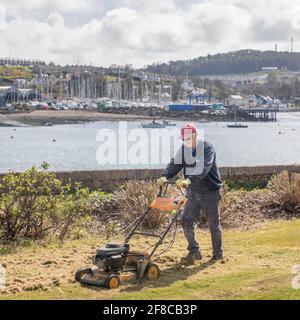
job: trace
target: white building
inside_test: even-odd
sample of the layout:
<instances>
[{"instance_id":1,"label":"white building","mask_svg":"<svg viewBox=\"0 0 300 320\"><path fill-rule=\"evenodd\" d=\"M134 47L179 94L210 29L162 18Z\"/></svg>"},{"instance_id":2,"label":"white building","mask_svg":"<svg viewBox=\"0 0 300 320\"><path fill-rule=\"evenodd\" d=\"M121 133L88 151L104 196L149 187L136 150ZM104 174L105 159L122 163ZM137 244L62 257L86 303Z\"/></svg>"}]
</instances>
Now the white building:
<instances>
[{"instance_id":1,"label":"white building","mask_svg":"<svg viewBox=\"0 0 300 320\"><path fill-rule=\"evenodd\" d=\"M225 105L228 106L241 106L245 105L245 100L242 96L238 95L230 95L225 101Z\"/></svg>"}]
</instances>

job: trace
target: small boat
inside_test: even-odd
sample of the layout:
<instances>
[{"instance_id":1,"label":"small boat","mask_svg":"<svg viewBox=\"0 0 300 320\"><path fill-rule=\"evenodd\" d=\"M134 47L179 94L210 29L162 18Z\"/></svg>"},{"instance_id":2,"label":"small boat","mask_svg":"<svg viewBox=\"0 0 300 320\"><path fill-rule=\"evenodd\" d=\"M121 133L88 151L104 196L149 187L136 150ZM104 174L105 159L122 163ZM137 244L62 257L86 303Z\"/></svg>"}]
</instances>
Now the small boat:
<instances>
[{"instance_id":1,"label":"small boat","mask_svg":"<svg viewBox=\"0 0 300 320\"><path fill-rule=\"evenodd\" d=\"M48 126L46 127L53 126L53 124L49 122L46 122L42 125L44 126Z\"/></svg>"},{"instance_id":2,"label":"small boat","mask_svg":"<svg viewBox=\"0 0 300 320\"><path fill-rule=\"evenodd\" d=\"M143 128L166 128L166 125L164 124L159 123L155 122L151 122L153 123L142 123L141 126Z\"/></svg>"},{"instance_id":3,"label":"small boat","mask_svg":"<svg viewBox=\"0 0 300 320\"><path fill-rule=\"evenodd\" d=\"M239 123L234 123L236 124L228 125L226 126L229 128L248 128L248 125L244 125Z\"/></svg>"},{"instance_id":4,"label":"small boat","mask_svg":"<svg viewBox=\"0 0 300 320\"><path fill-rule=\"evenodd\" d=\"M174 123L170 123L169 121L165 120L163 120L163 124L166 126L176 126L176 124Z\"/></svg>"},{"instance_id":5,"label":"small boat","mask_svg":"<svg viewBox=\"0 0 300 320\"><path fill-rule=\"evenodd\" d=\"M234 119L235 123L230 125L227 125L228 128L248 128L248 125L240 124L242 123L237 123L237 119L236 115L237 111L237 107L235 107L235 117Z\"/></svg>"}]
</instances>

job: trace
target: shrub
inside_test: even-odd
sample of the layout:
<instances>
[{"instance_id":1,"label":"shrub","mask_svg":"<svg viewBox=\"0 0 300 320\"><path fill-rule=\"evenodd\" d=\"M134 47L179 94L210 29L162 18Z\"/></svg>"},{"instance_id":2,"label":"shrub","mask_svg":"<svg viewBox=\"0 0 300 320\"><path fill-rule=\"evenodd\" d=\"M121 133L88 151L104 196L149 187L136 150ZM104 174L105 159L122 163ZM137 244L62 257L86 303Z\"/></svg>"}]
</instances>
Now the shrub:
<instances>
[{"instance_id":1,"label":"shrub","mask_svg":"<svg viewBox=\"0 0 300 320\"><path fill-rule=\"evenodd\" d=\"M118 208L119 207L118 200L115 194L111 193L107 193L100 190L95 191L91 192L90 197L90 202L93 209L93 214L98 215L104 212L106 213L109 212L115 212Z\"/></svg>"},{"instance_id":2,"label":"shrub","mask_svg":"<svg viewBox=\"0 0 300 320\"><path fill-rule=\"evenodd\" d=\"M89 195L89 190L86 188L82 188L80 183L76 183L71 189L70 185L63 186L60 194L58 198L58 209L57 214L53 216L57 218L54 229L59 237L62 242L66 236L69 232L72 227L76 226L80 228L81 224L84 222L91 212L90 200Z\"/></svg>"},{"instance_id":3,"label":"shrub","mask_svg":"<svg viewBox=\"0 0 300 320\"><path fill-rule=\"evenodd\" d=\"M268 179L267 178L265 179L261 179L253 181L248 181L244 179L241 180L237 180L225 179L225 182L229 189L232 190L243 190L250 191L254 189L265 189L268 183Z\"/></svg>"},{"instance_id":4,"label":"shrub","mask_svg":"<svg viewBox=\"0 0 300 320\"><path fill-rule=\"evenodd\" d=\"M233 209L234 204L236 203L237 197L236 193L230 191L230 190L229 186L225 183L224 182L222 189L222 198L220 202L220 209L221 221L224 222L235 214L234 210Z\"/></svg>"},{"instance_id":5,"label":"shrub","mask_svg":"<svg viewBox=\"0 0 300 320\"><path fill-rule=\"evenodd\" d=\"M108 241L113 237L120 233L122 229L121 225L120 223L113 220L109 221L108 221L105 227L104 231L107 242Z\"/></svg>"},{"instance_id":6,"label":"shrub","mask_svg":"<svg viewBox=\"0 0 300 320\"><path fill-rule=\"evenodd\" d=\"M120 208L124 210L129 220L133 220L143 213L149 206L152 201L156 196L157 192L157 186L155 182L149 181L143 181L131 180L126 182L114 193L117 198L120 206ZM155 229L162 225L167 219L167 215L163 212L159 210L152 210L148 216L145 219L143 226L146 228Z\"/></svg>"},{"instance_id":7,"label":"shrub","mask_svg":"<svg viewBox=\"0 0 300 320\"><path fill-rule=\"evenodd\" d=\"M155 182L131 180L123 184L120 189L115 192L115 196L117 197L120 207L127 214L128 220L133 220L146 210L156 195L157 191L157 187ZM220 203L221 221L226 223L227 219L228 221L236 214L234 207L239 197L237 192L232 192L227 184L225 182L222 189L222 198ZM164 212L157 210L152 210L152 211L145 220L144 227L149 228L157 228L165 222L168 216ZM167 196L174 197L178 196L178 192L177 188L173 187L168 190L166 197ZM201 226L207 225L207 220L203 213L199 215L198 224Z\"/></svg>"},{"instance_id":8,"label":"shrub","mask_svg":"<svg viewBox=\"0 0 300 320\"><path fill-rule=\"evenodd\" d=\"M0 239L10 241L29 239L42 239L48 236L58 235L62 241L69 231L71 226L80 220L84 214L88 213L87 205L88 195L88 190L80 187L77 183L72 189L70 185L62 186L61 181L56 178L55 174L47 172L48 164L43 164L40 171L33 167L31 169L21 173L10 173L4 176L0 184Z\"/></svg>"},{"instance_id":9,"label":"shrub","mask_svg":"<svg viewBox=\"0 0 300 320\"><path fill-rule=\"evenodd\" d=\"M15 240L21 236L27 238L41 238L51 227L51 217L56 210L56 201L53 195L59 193L61 186L61 182L55 178L54 174L46 173L44 169L42 172L38 172L34 166L31 169L20 174L10 173L4 176L0 186L0 218L2 238L6 240Z\"/></svg>"},{"instance_id":10,"label":"shrub","mask_svg":"<svg viewBox=\"0 0 300 320\"><path fill-rule=\"evenodd\" d=\"M299 211L300 207L300 173L294 173L290 175L287 171L283 171L273 177L268 184L268 188L271 192L270 201L276 205L281 207L285 210L291 212Z\"/></svg>"}]
</instances>

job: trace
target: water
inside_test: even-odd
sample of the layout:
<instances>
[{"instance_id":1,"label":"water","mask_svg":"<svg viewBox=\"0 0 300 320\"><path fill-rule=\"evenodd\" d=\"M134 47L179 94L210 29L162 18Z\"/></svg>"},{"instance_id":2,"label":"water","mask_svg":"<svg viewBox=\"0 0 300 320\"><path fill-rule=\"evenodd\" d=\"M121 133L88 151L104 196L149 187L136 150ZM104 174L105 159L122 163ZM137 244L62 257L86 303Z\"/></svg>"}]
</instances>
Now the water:
<instances>
[{"instance_id":1,"label":"water","mask_svg":"<svg viewBox=\"0 0 300 320\"><path fill-rule=\"evenodd\" d=\"M33 165L39 166L44 161L48 162L52 171L80 170L98 170L118 168L142 168L151 167L147 165L118 165L102 166L97 163L96 156L97 150L101 144L96 138L98 130L102 128L116 129L118 122L110 122L104 121L85 124L67 125L48 127L33 127L13 128L4 127L0 128L0 172L6 172L10 170L21 171L29 168ZM214 123L200 124L199 128L204 129L205 138L213 144L216 150L219 166L246 166L300 163L300 117L293 116L288 114L279 114L279 121L275 123L248 123L249 129L230 129L226 127L226 123ZM133 122L129 124L129 128L138 128L141 122ZM178 134L180 126L184 122L177 122ZM125 137L121 135L120 139L122 144Z\"/></svg>"}]
</instances>

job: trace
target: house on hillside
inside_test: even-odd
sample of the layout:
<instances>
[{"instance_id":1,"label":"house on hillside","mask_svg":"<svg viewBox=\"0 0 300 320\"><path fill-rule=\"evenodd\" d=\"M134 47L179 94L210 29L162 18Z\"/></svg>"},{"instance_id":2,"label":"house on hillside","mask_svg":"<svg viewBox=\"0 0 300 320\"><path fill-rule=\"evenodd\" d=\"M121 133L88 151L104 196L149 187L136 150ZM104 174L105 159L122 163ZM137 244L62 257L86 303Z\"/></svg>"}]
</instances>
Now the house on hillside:
<instances>
[{"instance_id":1,"label":"house on hillside","mask_svg":"<svg viewBox=\"0 0 300 320\"><path fill-rule=\"evenodd\" d=\"M259 104L259 102L257 96L252 94L253 95L249 95L245 98L246 104L248 107L253 108L257 107Z\"/></svg>"},{"instance_id":2,"label":"house on hillside","mask_svg":"<svg viewBox=\"0 0 300 320\"><path fill-rule=\"evenodd\" d=\"M300 97L294 97L293 99L293 103L298 106L300 105Z\"/></svg>"},{"instance_id":3,"label":"house on hillside","mask_svg":"<svg viewBox=\"0 0 300 320\"><path fill-rule=\"evenodd\" d=\"M242 96L238 95L230 95L229 97L225 99L225 105L228 106L241 106L245 105L245 100Z\"/></svg>"},{"instance_id":4,"label":"house on hillside","mask_svg":"<svg viewBox=\"0 0 300 320\"><path fill-rule=\"evenodd\" d=\"M264 106L271 106L274 102L274 101L271 97L267 96L260 95L256 95L257 100L259 105Z\"/></svg>"}]
</instances>

